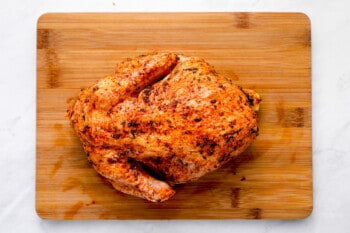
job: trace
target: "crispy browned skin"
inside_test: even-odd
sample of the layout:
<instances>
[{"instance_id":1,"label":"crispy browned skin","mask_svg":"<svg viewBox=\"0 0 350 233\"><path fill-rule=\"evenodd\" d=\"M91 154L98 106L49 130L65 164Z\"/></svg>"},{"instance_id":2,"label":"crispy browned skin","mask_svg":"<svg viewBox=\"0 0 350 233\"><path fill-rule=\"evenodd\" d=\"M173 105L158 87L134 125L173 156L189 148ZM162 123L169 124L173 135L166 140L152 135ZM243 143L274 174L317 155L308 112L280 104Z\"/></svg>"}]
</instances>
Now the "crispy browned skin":
<instances>
[{"instance_id":1,"label":"crispy browned skin","mask_svg":"<svg viewBox=\"0 0 350 233\"><path fill-rule=\"evenodd\" d=\"M187 182L198 178L211 171L216 169L245 150L258 135L258 121L257 114L260 98L258 94L251 90L244 90L233 84L231 79L221 76L207 63L203 59L192 57L187 57L170 53L154 53L132 59L127 59L116 66L116 73L99 81L94 85L82 91L67 111L67 116L82 142L91 162L98 173L107 178L117 190L153 201L164 201L171 197L175 192L170 185ZM151 171L157 178L150 176L147 171Z\"/></svg>"}]
</instances>

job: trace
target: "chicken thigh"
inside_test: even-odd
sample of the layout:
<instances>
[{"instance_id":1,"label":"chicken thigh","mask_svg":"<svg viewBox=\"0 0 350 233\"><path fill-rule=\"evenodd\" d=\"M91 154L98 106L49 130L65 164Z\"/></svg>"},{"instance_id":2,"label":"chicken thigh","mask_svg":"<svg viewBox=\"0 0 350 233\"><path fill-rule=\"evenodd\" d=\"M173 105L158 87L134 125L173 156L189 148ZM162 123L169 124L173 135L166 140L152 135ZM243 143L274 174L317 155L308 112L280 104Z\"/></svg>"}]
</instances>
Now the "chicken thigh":
<instances>
[{"instance_id":1,"label":"chicken thigh","mask_svg":"<svg viewBox=\"0 0 350 233\"><path fill-rule=\"evenodd\" d=\"M79 138L95 170L109 181L116 190L155 202L165 201L175 194L172 185L195 180L207 173L217 169L228 161L241 153L251 144L258 134L258 115L260 97L255 91L243 89L233 84L232 80L217 73L212 66L200 58L167 53L153 53L122 61L116 65L115 74L105 77L92 86L81 91L76 99L70 103L66 115Z\"/></svg>"}]
</instances>

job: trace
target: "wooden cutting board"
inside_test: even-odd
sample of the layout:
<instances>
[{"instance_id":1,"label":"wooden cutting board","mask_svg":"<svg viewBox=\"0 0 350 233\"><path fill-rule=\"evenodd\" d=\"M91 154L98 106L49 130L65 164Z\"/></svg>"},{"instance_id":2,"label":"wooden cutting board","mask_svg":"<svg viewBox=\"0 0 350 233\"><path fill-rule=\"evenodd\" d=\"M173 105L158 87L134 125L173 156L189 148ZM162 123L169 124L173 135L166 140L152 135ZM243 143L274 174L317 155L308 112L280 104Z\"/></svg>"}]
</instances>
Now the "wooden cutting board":
<instances>
[{"instance_id":1,"label":"wooden cutting board","mask_svg":"<svg viewBox=\"0 0 350 233\"><path fill-rule=\"evenodd\" d=\"M37 155L36 178L36 209L41 218L54 219L260 219L292 219L308 217L313 206L312 191L311 70L311 36L309 19L302 13L103 13L70 13L60 14L49 13L39 18L37 28ZM153 203L117 192L107 183L102 180L90 166L80 143L64 116L68 100L76 95L80 89L113 72L114 66L118 61L155 50L168 51L202 57L215 66L216 70L227 77L238 77L234 81L243 87L255 89L262 96L259 137L244 154L217 171L208 174L196 182L175 186L177 194L171 199L163 203Z\"/></svg>"}]
</instances>

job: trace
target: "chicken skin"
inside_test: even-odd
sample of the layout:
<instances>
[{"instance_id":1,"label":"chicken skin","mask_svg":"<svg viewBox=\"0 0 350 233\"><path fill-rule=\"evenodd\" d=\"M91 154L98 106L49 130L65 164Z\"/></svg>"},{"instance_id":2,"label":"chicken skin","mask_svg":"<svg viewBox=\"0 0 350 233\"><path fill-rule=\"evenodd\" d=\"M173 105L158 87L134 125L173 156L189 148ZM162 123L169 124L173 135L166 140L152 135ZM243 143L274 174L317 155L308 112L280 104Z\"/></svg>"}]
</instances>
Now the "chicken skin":
<instances>
[{"instance_id":1,"label":"chicken skin","mask_svg":"<svg viewBox=\"0 0 350 233\"><path fill-rule=\"evenodd\" d=\"M212 66L200 58L167 53L152 53L123 61L116 65L115 74L105 77L92 86L81 91L76 99L71 102L66 115L79 138L95 170L109 181L119 191L155 202L165 201L175 194L172 185L195 180L207 173L215 170L244 151L254 140L258 134L258 115L260 96L252 90L245 90L233 84L232 80L217 73Z\"/></svg>"}]
</instances>

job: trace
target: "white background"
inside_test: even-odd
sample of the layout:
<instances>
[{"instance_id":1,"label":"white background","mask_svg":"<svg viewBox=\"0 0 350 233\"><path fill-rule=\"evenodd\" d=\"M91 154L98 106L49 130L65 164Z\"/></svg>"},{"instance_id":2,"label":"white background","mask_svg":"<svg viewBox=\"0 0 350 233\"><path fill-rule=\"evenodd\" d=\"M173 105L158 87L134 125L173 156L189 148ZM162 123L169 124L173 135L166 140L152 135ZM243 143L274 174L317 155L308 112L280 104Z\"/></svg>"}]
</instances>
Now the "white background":
<instances>
[{"instance_id":1,"label":"white background","mask_svg":"<svg viewBox=\"0 0 350 233\"><path fill-rule=\"evenodd\" d=\"M262 232L266 233L279 232L328 232L350 232L350 74L350 0L321 0L317 1L307 0L180 0L173 1L159 0L138 1L134 0L62 0L58 1L48 0L0 0L0 173L0 232L31 232L35 233L50 232L85 232L170 232L221 232ZM312 27L312 65L313 135L314 209L312 215L304 220L287 221L269 220L181 221L49 221L40 219L35 213L35 131L36 89L36 21L41 14L48 12L159 12L205 11L305 12L310 18Z\"/></svg>"}]
</instances>

